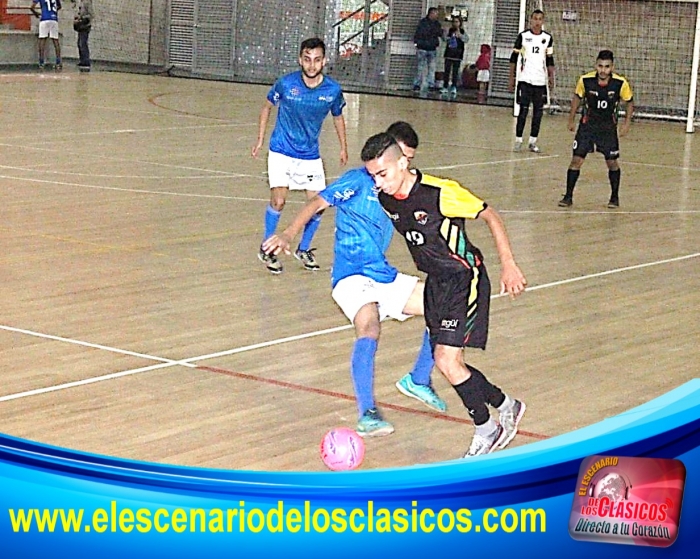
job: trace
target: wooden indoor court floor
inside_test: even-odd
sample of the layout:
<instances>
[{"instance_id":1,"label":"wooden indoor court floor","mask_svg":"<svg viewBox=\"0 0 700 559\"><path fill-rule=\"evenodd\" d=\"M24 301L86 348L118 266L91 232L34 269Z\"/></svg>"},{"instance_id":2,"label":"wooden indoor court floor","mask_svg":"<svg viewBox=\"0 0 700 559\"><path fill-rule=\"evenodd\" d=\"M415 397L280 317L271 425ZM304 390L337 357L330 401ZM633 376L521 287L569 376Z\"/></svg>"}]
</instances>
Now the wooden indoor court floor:
<instances>
[{"instance_id":1,"label":"wooden indoor court floor","mask_svg":"<svg viewBox=\"0 0 700 559\"><path fill-rule=\"evenodd\" d=\"M0 432L40 442L131 459L216 468L323 471L317 448L324 431L335 426L355 426L356 410L348 371L354 333L330 297L329 268L332 262L333 212L326 214L314 243L323 272L309 273L288 257L283 275L273 278L256 258L268 194L265 160L249 157L267 87L126 74L66 72L62 74L2 73L0 96ZM591 156L584 166L572 209L558 209L573 139L563 115L545 116L540 141L542 155L511 152L514 120L505 108L349 94L346 113L351 164L357 166L363 141L397 119L413 122L422 139L415 165L429 173L458 179L503 213L517 259L529 280L530 290L517 300L493 299L489 350L467 352L467 358L504 389L529 405L514 446L524 445L598 422L656 397L697 376L700 353L700 137L685 134L683 124L639 121L622 141L621 209L607 210L607 172L601 155ZM433 382L450 407L446 415L436 414L398 393L393 383L411 368L423 333L421 317L402 323L384 322L377 360L376 392L380 407L397 428L392 436L368 441L364 468L398 467L457 459L467 449L473 428L452 389L436 371ZM493 283L499 282L499 263L485 223L475 222L469 233L486 254ZM339 176L338 145L330 119L323 130L322 145L328 178ZM403 272L416 272L402 240L395 238L389 257ZM291 199L280 223L285 226L303 202L300 194Z\"/></svg>"}]
</instances>

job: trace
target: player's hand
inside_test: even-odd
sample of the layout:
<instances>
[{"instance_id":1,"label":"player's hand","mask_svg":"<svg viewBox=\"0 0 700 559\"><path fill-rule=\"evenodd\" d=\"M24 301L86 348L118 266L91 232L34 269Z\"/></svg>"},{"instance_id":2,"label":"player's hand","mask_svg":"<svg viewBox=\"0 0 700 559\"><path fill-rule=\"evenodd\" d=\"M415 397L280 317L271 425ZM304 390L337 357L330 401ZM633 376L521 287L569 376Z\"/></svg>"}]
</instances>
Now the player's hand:
<instances>
[{"instance_id":1,"label":"player's hand","mask_svg":"<svg viewBox=\"0 0 700 559\"><path fill-rule=\"evenodd\" d=\"M266 254L277 255L282 251L287 255L291 254L290 246L291 244L291 239L283 233L272 236L264 241L261 247Z\"/></svg>"},{"instance_id":2,"label":"player's hand","mask_svg":"<svg viewBox=\"0 0 700 559\"><path fill-rule=\"evenodd\" d=\"M252 148L251 150L251 154L253 158L257 158L262 147L263 143L262 141L258 141Z\"/></svg>"},{"instance_id":3,"label":"player's hand","mask_svg":"<svg viewBox=\"0 0 700 559\"><path fill-rule=\"evenodd\" d=\"M503 267L501 277L501 289L500 294L502 295L507 293L513 299L525 291L527 285L527 281L519 267L513 262Z\"/></svg>"},{"instance_id":4,"label":"player's hand","mask_svg":"<svg viewBox=\"0 0 700 559\"><path fill-rule=\"evenodd\" d=\"M569 121L568 124L568 130L573 132L575 129L575 122Z\"/></svg>"},{"instance_id":5,"label":"player's hand","mask_svg":"<svg viewBox=\"0 0 700 559\"><path fill-rule=\"evenodd\" d=\"M340 162L341 166L345 166L347 164L348 160L348 154L347 149L341 149L340 154Z\"/></svg>"},{"instance_id":6,"label":"player's hand","mask_svg":"<svg viewBox=\"0 0 700 559\"><path fill-rule=\"evenodd\" d=\"M620 129L619 133L620 137L626 136L629 132L630 128L629 124L625 123L624 122Z\"/></svg>"}]
</instances>

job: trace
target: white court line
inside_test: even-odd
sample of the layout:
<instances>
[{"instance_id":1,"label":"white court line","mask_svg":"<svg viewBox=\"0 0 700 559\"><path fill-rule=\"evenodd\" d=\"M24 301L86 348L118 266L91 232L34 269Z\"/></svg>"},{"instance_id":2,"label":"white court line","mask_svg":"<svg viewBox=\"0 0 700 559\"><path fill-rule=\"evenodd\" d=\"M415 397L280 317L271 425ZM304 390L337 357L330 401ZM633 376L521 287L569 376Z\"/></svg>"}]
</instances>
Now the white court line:
<instances>
[{"instance_id":1,"label":"white court line","mask_svg":"<svg viewBox=\"0 0 700 559\"><path fill-rule=\"evenodd\" d=\"M168 360L166 358L154 357L149 358L165 361L156 365L106 375L9 395L0 397L0 402L11 400L23 397L46 393L107 380L133 375L138 373L180 365L195 368L195 362L222 356L230 355L258 349L270 347L293 341L303 340L331 333L352 329L353 325L345 325L298 335L292 336L218 352L185 359L180 361ZM527 288L527 291L534 291L605 276L660 265L687 260L700 257L700 252L687 255L634 265L543 284ZM148 357L144 355L81 341L38 333L7 326L0 325L0 330L5 330L27 334L60 341L104 349L115 352ZM492 299L508 296L505 294L495 294Z\"/></svg>"},{"instance_id":2,"label":"white court line","mask_svg":"<svg viewBox=\"0 0 700 559\"><path fill-rule=\"evenodd\" d=\"M231 176L230 172L211 169L206 169L181 165L176 165L172 164L138 160L102 155L92 155L95 157L106 160L113 161L125 162L131 165L138 163L138 164L192 171L210 173L214 175ZM55 151L55 148L46 148L35 146L18 145L0 142L0 146L18 149L26 149L35 151L50 152ZM238 174L235 176L258 178L263 175L254 175ZM76 157L84 157L84 154L77 152L72 152L64 151L64 153L76 155Z\"/></svg>"},{"instance_id":3,"label":"white court line","mask_svg":"<svg viewBox=\"0 0 700 559\"><path fill-rule=\"evenodd\" d=\"M551 214L566 215L574 214L581 215L630 215L634 216L639 215L666 215L671 214L675 215L692 214L700 213L700 210L677 210L639 211L601 210L573 210L569 209L535 210L512 210L498 209L498 213L517 214L534 214L553 215Z\"/></svg>"},{"instance_id":4,"label":"white court line","mask_svg":"<svg viewBox=\"0 0 700 559\"><path fill-rule=\"evenodd\" d=\"M552 158L558 158L560 155L546 155L544 156L540 156L525 158L501 160L482 162L475 162L443 166L427 167L422 167L422 169L431 170L442 170L462 168L474 166L478 166L495 165L509 163L522 163L530 161L535 161Z\"/></svg>"},{"instance_id":5,"label":"white court line","mask_svg":"<svg viewBox=\"0 0 700 559\"><path fill-rule=\"evenodd\" d=\"M243 123L239 124L233 123L224 123L222 124L214 124L170 127L151 128L137 129L122 129L103 131L64 133L52 135L50 134L42 135L42 139L52 140L82 136L119 134L155 132L175 131L199 129L228 127L229 128L259 126L255 123ZM11 140L28 138L35 139L37 135L17 135L15 136L5 136L4 140Z\"/></svg>"},{"instance_id":6,"label":"white court line","mask_svg":"<svg viewBox=\"0 0 700 559\"><path fill-rule=\"evenodd\" d=\"M700 168L694 167L677 166L673 165L657 164L638 162L624 161L624 165L632 165L671 169L685 171L696 172L700 171Z\"/></svg>"},{"instance_id":7,"label":"white court line","mask_svg":"<svg viewBox=\"0 0 700 559\"><path fill-rule=\"evenodd\" d=\"M178 197L203 198L260 202L269 202L269 198L262 198L205 194L115 187L32 178L7 175L0 175L0 179L4 179L62 186L71 186L92 189ZM515 210L499 209L499 213L516 214L539 214L548 215L552 214L565 215L575 214L582 215L669 215L698 214L700 210L672 210L646 211L592 210L588 211L567 209L561 210ZM196 179L204 179L249 178L266 181L266 176L260 175L237 174L211 170L199 169L201 171L216 173L220 175L213 175L189 177L134 176L126 178L139 178L165 180L170 179L185 180L189 178ZM124 178L124 176L116 175L87 175L108 178ZM307 201L290 200L286 203L293 204L302 204ZM23 168L0 165L0 168L18 170ZM423 167L427 170L436 169L445 169L449 167ZM46 173L51 171L31 169L32 172ZM58 174L68 174L76 176L82 176L78 173L66 173L54 172ZM462 166L478 165L481 163L452 166L448 168ZM167 167L184 168L179 166L162 165ZM339 177L331 176L329 180L334 180ZM162 164L148 162L148 164L158 165ZM183 167L186 169L197 170L192 168Z\"/></svg>"},{"instance_id":8,"label":"white court line","mask_svg":"<svg viewBox=\"0 0 700 559\"><path fill-rule=\"evenodd\" d=\"M86 385L103 381L132 375L173 366L173 363L162 363L145 367L86 379L27 391L8 395L0 397L0 402L8 401L57 391L74 387Z\"/></svg>"},{"instance_id":9,"label":"white court line","mask_svg":"<svg viewBox=\"0 0 700 559\"><path fill-rule=\"evenodd\" d=\"M130 179L155 180L191 180L214 179L218 180L225 178L251 177L253 175L246 175L231 173L228 175L216 175L212 174L204 175L182 175L178 176L156 175L128 175L108 174L82 173L70 171L59 171L51 169L41 169L34 167L27 167L0 165L0 169L33 173L56 175L82 176L91 178ZM261 174L260 178L265 178Z\"/></svg>"},{"instance_id":10,"label":"white court line","mask_svg":"<svg viewBox=\"0 0 700 559\"><path fill-rule=\"evenodd\" d=\"M261 201L264 199L228 196L222 195L213 195L189 193L182 193L162 191L156 191L141 189L134 189L82 184L59 181L53 181L41 179L37 179L0 175L0 179L9 179L19 181L65 186L72 186L93 189L144 194L174 196L200 198L227 199L232 200ZM269 201L267 198L263 201Z\"/></svg>"},{"instance_id":11,"label":"white court line","mask_svg":"<svg viewBox=\"0 0 700 559\"><path fill-rule=\"evenodd\" d=\"M179 361L131 351L74 339L57 336L33 331L4 325L0 325L0 329L16 333L24 334L45 339L69 343L76 345L97 349L105 350L110 352L157 361L161 361L167 364L178 365L193 366L185 361Z\"/></svg>"}]
</instances>

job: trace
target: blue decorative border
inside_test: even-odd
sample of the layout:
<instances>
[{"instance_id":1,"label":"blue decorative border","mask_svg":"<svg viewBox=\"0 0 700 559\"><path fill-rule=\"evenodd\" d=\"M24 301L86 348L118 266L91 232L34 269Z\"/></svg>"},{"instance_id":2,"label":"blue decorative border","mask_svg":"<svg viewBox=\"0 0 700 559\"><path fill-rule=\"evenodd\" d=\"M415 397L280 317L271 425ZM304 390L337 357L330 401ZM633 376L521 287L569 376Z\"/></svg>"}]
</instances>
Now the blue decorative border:
<instances>
[{"instance_id":1,"label":"blue decorative border","mask_svg":"<svg viewBox=\"0 0 700 559\"><path fill-rule=\"evenodd\" d=\"M541 557L548 548L552 557L614 556L618 558L647 556L682 557L694 556L700 503L700 379L695 379L651 402L591 426L558 437L474 459L403 468L337 473L228 471L153 464L82 453L0 435L0 547L11 557L76 557L98 552L100 557L193 557L218 551L228 557L243 555L291 557L357 558L382 552L417 558L432 554L463 557L477 553L514 553L518 557ZM313 507L366 509L369 500L376 509L410 509L414 500L421 509L470 509L476 523L485 509L524 508L543 509L546 513L546 533L434 532L379 533L375 532L271 533L265 530L259 533L122 533L118 532L67 534L58 531L21 533L13 532L8 509L61 508L108 509L112 501L126 507L227 509L244 501L246 509L270 510L283 500L284 506L302 508L307 500ZM593 454L677 458L684 462L688 472L678 540L670 548L658 549L574 541L569 537L567 524L581 459Z\"/></svg>"}]
</instances>

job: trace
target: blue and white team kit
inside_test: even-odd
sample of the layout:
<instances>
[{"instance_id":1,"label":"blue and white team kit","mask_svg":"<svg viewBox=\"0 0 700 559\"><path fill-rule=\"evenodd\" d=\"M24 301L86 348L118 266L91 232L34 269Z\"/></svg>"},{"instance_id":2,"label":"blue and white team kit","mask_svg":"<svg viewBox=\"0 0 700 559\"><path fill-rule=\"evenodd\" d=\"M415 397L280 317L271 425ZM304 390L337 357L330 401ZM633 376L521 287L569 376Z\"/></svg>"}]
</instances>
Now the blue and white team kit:
<instances>
[{"instance_id":1,"label":"blue and white team kit","mask_svg":"<svg viewBox=\"0 0 700 559\"><path fill-rule=\"evenodd\" d=\"M271 187L287 186L291 189L321 191L325 186L325 176L320 156L319 139L323 122L329 112L334 117L340 116L346 104L340 85L331 78L324 76L322 81L317 87L311 88L304 83L302 71L297 71L279 78L268 92L267 99L271 104L279 108L275 127L270 138L268 161L268 174Z\"/></svg>"},{"instance_id":2,"label":"blue and white team kit","mask_svg":"<svg viewBox=\"0 0 700 559\"><path fill-rule=\"evenodd\" d=\"M364 168L349 170L319 194L329 204L336 207L336 224L334 258L331 280L333 289L332 297L351 321L363 305L370 303L378 303L380 318L391 317L401 321L409 317L402 312L418 281L417 277L400 273L388 263L385 253L390 243L394 230L390 220L379 203L373 179Z\"/></svg>"},{"instance_id":3,"label":"blue and white team kit","mask_svg":"<svg viewBox=\"0 0 700 559\"><path fill-rule=\"evenodd\" d=\"M40 4L41 12L39 27L39 38L47 38L58 39L59 37L58 20L58 12L61 8L60 0L33 0L33 4Z\"/></svg>"}]
</instances>

